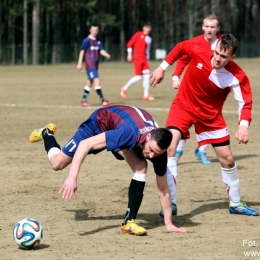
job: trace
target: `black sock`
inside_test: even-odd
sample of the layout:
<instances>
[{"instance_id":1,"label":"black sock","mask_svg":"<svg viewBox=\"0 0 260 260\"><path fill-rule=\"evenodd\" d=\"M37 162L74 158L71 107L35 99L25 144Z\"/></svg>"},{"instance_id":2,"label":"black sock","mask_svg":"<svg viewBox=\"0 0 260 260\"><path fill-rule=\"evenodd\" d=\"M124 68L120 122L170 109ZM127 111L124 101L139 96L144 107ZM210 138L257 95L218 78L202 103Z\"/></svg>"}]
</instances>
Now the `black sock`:
<instances>
[{"instance_id":1,"label":"black sock","mask_svg":"<svg viewBox=\"0 0 260 260\"><path fill-rule=\"evenodd\" d=\"M95 89L101 101L101 102L105 101L105 100L102 93L102 89L100 88L96 89Z\"/></svg>"},{"instance_id":2,"label":"black sock","mask_svg":"<svg viewBox=\"0 0 260 260\"><path fill-rule=\"evenodd\" d=\"M144 188L145 186L145 182L143 182L132 179L129 187L128 198L129 196L128 207L128 208L125 215L124 224L123 222L124 226L126 224L128 220L136 219L137 214L142 201Z\"/></svg>"},{"instance_id":3,"label":"black sock","mask_svg":"<svg viewBox=\"0 0 260 260\"><path fill-rule=\"evenodd\" d=\"M47 128L43 130L42 134L44 142L45 149L48 155L49 150L54 147L56 147L60 149L61 149L59 144L57 142L54 136L54 132Z\"/></svg>"},{"instance_id":4,"label":"black sock","mask_svg":"<svg viewBox=\"0 0 260 260\"><path fill-rule=\"evenodd\" d=\"M85 89L84 90L84 91L82 99L83 102L86 102L88 96L90 92L91 91L89 91Z\"/></svg>"}]
</instances>

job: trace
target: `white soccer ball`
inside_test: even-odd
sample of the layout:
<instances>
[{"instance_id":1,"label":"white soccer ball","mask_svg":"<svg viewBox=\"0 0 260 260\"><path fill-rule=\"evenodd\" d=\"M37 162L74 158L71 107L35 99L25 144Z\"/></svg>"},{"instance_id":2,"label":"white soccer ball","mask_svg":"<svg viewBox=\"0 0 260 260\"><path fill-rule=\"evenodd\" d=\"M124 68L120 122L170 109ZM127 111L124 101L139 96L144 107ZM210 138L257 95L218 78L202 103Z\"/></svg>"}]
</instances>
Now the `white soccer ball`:
<instances>
[{"instance_id":1,"label":"white soccer ball","mask_svg":"<svg viewBox=\"0 0 260 260\"><path fill-rule=\"evenodd\" d=\"M13 237L15 242L21 247L27 249L32 249L36 247L40 242L43 236L43 230L41 225L37 220L30 218L26 218L16 223L13 230Z\"/></svg>"}]
</instances>

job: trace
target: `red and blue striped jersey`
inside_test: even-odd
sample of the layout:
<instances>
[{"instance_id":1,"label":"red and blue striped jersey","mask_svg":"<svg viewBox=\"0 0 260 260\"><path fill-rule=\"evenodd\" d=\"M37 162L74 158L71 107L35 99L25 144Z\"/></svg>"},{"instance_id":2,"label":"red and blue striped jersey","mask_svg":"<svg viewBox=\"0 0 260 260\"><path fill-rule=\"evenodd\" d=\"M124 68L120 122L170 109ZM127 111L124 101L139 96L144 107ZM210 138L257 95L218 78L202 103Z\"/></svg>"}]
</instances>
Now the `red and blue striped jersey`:
<instances>
[{"instance_id":1,"label":"red and blue striped jersey","mask_svg":"<svg viewBox=\"0 0 260 260\"><path fill-rule=\"evenodd\" d=\"M92 68L98 69L99 58L99 54L102 49L103 51L103 47L101 41L96 38L95 38L90 35L88 37L84 39L82 43L81 50L84 50L85 52L84 58L85 58L86 69L94 69Z\"/></svg>"},{"instance_id":2,"label":"red and blue striped jersey","mask_svg":"<svg viewBox=\"0 0 260 260\"><path fill-rule=\"evenodd\" d=\"M151 115L146 111L140 108L132 107L130 106L116 105L98 109L90 116L91 120L88 119L79 126L80 131L84 131L84 129L91 127L91 131L96 134L100 133L105 132L106 140L106 149L114 154L118 153L119 151L124 149L133 150L137 152L142 157L141 149L146 140L147 135L152 131L158 127L157 123ZM167 170L167 151L160 156L149 159L153 164L156 175L164 175Z\"/></svg>"}]
</instances>

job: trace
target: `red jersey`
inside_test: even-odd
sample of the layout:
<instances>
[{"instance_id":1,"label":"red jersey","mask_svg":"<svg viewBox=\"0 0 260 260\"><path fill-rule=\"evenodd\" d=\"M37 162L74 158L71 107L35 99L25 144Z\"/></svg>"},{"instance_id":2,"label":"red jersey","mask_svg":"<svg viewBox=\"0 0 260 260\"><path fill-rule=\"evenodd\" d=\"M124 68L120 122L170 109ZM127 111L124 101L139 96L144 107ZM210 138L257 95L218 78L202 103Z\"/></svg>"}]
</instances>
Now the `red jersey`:
<instances>
[{"instance_id":1,"label":"red jersey","mask_svg":"<svg viewBox=\"0 0 260 260\"><path fill-rule=\"evenodd\" d=\"M185 68L189 63L190 61L190 57L187 55L183 55L178 61L176 65L175 71L174 71L172 75L180 77ZM223 35L221 34L217 34L217 38L214 42L210 43L205 40L204 34L199 35L189 40L190 41L205 43L205 46L207 46L207 48L212 50L213 51L214 51L219 38Z\"/></svg>"},{"instance_id":2,"label":"red jersey","mask_svg":"<svg viewBox=\"0 0 260 260\"><path fill-rule=\"evenodd\" d=\"M220 69L213 69L211 64L212 52L208 47L206 40L204 43L200 41L189 40L179 43L165 58L166 62L171 65L179 58L186 54L190 57L190 62L181 84L178 92L174 101L184 108L198 116L203 120L213 119L222 113L222 108L228 94L232 91L238 103L239 122L242 120L246 120L250 124L251 120L252 96L250 84L248 79L244 72L235 62L231 61L224 67Z\"/></svg>"},{"instance_id":3,"label":"red jersey","mask_svg":"<svg viewBox=\"0 0 260 260\"><path fill-rule=\"evenodd\" d=\"M127 48L128 50L134 48L134 51L133 60L145 60L150 58L150 48L152 40L152 39L149 35L145 35L142 30L134 34L127 44Z\"/></svg>"}]
</instances>

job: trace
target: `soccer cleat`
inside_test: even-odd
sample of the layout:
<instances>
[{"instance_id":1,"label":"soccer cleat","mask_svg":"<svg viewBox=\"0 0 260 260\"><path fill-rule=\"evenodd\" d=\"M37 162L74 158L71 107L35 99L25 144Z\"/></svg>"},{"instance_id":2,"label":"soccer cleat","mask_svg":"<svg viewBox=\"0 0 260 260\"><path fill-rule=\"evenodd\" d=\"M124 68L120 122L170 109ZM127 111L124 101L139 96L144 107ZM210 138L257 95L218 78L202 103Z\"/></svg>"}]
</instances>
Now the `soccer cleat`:
<instances>
[{"instance_id":1,"label":"soccer cleat","mask_svg":"<svg viewBox=\"0 0 260 260\"><path fill-rule=\"evenodd\" d=\"M247 206L246 203L242 202L239 202L241 203L237 206L229 206L229 210L230 214L238 214L252 216L257 216L259 215L258 211Z\"/></svg>"},{"instance_id":2,"label":"soccer cleat","mask_svg":"<svg viewBox=\"0 0 260 260\"><path fill-rule=\"evenodd\" d=\"M101 106L104 106L102 107L110 105L113 103L111 101L105 100L101 102Z\"/></svg>"},{"instance_id":3,"label":"soccer cleat","mask_svg":"<svg viewBox=\"0 0 260 260\"><path fill-rule=\"evenodd\" d=\"M196 148L195 153L196 156L200 159L202 164L206 165L210 165L213 163L209 160L208 159L206 153L202 152L200 152L198 148Z\"/></svg>"},{"instance_id":4,"label":"soccer cleat","mask_svg":"<svg viewBox=\"0 0 260 260\"><path fill-rule=\"evenodd\" d=\"M147 233L146 229L143 228L139 226L135 223L134 219L130 220L129 219L125 225L122 224L121 227L121 232L124 234L131 234L141 236L147 235Z\"/></svg>"},{"instance_id":5,"label":"soccer cleat","mask_svg":"<svg viewBox=\"0 0 260 260\"><path fill-rule=\"evenodd\" d=\"M91 104L90 104L85 101L81 101L80 104L80 106L85 107L91 107Z\"/></svg>"},{"instance_id":6,"label":"soccer cleat","mask_svg":"<svg viewBox=\"0 0 260 260\"><path fill-rule=\"evenodd\" d=\"M177 215L177 205L174 203L172 203L172 213L173 217L175 215ZM162 210L159 212L159 215L162 217L164 217L164 214Z\"/></svg>"},{"instance_id":7,"label":"soccer cleat","mask_svg":"<svg viewBox=\"0 0 260 260\"><path fill-rule=\"evenodd\" d=\"M182 155L183 155L183 151L181 150L176 150L175 155L176 161L178 165L179 161L179 160Z\"/></svg>"},{"instance_id":8,"label":"soccer cleat","mask_svg":"<svg viewBox=\"0 0 260 260\"><path fill-rule=\"evenodd\" d=\"M51 124L49 124L45 126L34 130L31 134L29 138L30 141L33 142L37 142L42 140L43 139L42 134L43 130L47 128L51 130L54 134L56 130L56 128L57 128L55 124L49 123Z\"/></svg>"},{"instance_id":9,"label":"soccer cleat","mask_svg":"<svg viewBox=\"0 0 260 260\"><path fill-rule=\"evenodd\" d=\"M151 101L155 100L155 97L148 95L149 96L144 97L146 96L143 96L143 100L147 101Z\"/></svg>"},{"instance_id":10,"label":"soccer cleat","mask_svg":"<svg viewBox=\"0 0 260 260\"><path fill-rule=\"evenodd\" d=\"M127 90L124 89L124 87L121 87L121 89L120 94L123 99L125 99L127 96Z\"/></svg>"}]
</instances>

